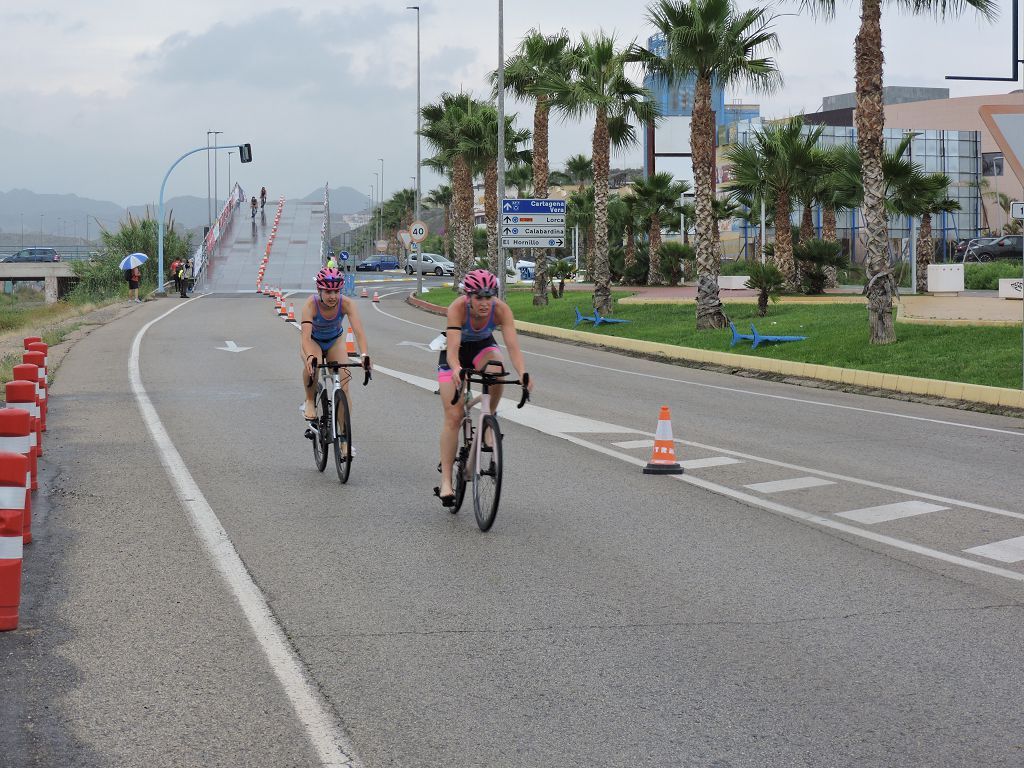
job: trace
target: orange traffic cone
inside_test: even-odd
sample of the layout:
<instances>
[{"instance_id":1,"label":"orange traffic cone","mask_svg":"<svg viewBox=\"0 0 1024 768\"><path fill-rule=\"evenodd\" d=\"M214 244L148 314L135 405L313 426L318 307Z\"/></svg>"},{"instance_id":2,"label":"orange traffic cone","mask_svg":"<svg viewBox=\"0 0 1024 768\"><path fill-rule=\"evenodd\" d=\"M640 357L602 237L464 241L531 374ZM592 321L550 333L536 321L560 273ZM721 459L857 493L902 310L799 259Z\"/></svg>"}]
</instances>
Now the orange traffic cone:
<instances>
[{"instance_id":1,"label":"orange traffic cone","mask_svg":"<svg viewBox=\"0 0 1024 768\"><path fill-rule=\"evenodd\" d=\"M289 321L295 321L294 308L294 304L290 302L286 319Z\"/></svg>"},{"instance_id":2,"label":"orange traffic cone","mask_svg":"<svg viewBox=\"0 0 1024 768\"><path fill-rule=\"evenodd\" d=\"M356 355L356 350L354 336L350 326L347 331L346 340L346 352L347 356L351 357Z\"/></svg>"},{"instance_id":3,"label":"orange traffic cone","mask_svg":"<svg viewBox=\"0 0 1024 768\"><path fill-rule=\"evenodd\" d=\"M361 291L361 292L360 296L363 298L367 298L368 296L368 292L366 287L364 286Z\"/></svg>"},{"instance_id":4,"label":"orange traffic cone","mask_svg":"<svg viewBox=\"0 0 1024 768\"><path fill-rule=\"evenodd\" d=\"M379 304L379 295L377 291L375 291L373 295L372 301L374 302L378 302Z\"/></svg>"},{"instance_id":5,"label":"orange traffic cone","mask_svg":"<svg viewBox=\"0 0 1024 768\"><path fill-rule=\"evenodd\" d=\"M670 411L669 406L662 406L660 411L651 458L649 462L643 470L643 474L682 474L684 470L676 458L672 433Z\"/></svg>"}]
</instances>

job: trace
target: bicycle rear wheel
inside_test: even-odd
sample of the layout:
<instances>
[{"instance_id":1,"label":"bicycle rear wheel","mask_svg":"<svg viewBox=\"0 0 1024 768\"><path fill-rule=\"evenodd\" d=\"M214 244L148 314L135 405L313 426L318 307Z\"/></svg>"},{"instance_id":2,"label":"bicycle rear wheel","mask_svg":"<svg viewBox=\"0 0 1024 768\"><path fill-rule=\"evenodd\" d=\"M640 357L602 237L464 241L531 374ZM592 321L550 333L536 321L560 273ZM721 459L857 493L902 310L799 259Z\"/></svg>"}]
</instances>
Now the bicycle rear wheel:
<instances>
[{"instance_id":1,"label":"bicycle rear wheel","mask_svg":"<svg viewBox=\"0 0 1024 768\"><path fill-rule=\"evenodd\" d=\"M501 490L503 469L501 435L497 419L491 414L485 414L482 419L480 434L477 437L483 447L480 456L480 466L476 467L473 476L473 490L475 515L480 531L487 531L492 526L497 513Z\"/></svg>"},{"instance_id":2,"label":"bicycle rear wheel","mask_svg":"<svg viewBox=\"0 0 1024 768\"><path fill-rule=\"evenodd\" d=\"M316 417L314 425L316 432L313 442L313 451L316 468L320 472L324 472L327 463L329 440L330 420L330 406L327 391L320 385L315 399Z\"/></svg>"},{"instance_id":3,"label":"bicycle rear wheel","mask_svg":"<svg viewBox=\"0 0 1024 768\"><path fill-rule=\"evenodd\" d=\"M336 424L334 443L334 454L336 468L339 480L342 484L346 483L349 477L351 465L351 428L349 408L346 395L340 387L335 393L334 406L334 413Z\"/></svg>"}]
</instances>

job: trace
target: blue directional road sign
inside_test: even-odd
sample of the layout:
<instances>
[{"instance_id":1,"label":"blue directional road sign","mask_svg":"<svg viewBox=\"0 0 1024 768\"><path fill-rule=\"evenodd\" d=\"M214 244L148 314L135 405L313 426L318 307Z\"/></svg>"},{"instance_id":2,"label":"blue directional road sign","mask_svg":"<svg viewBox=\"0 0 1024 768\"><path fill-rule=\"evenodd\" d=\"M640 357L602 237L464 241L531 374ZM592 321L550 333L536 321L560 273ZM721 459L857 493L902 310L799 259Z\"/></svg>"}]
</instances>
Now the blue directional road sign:
<instances>
[{"instance_id":1,"label":"blue directional road sign","mask_svg":"<svg viewBox=\"0 0 1024 768\"><path fill-rule=\"evenodd\" d=\"M523 213L564 215L566 211L566 201L554 199L502 199L502 213Z\"/></svg>"},{"instance_id":2,"label":"blue directional road sign","mask_svg":"<svg viewBox=\"0 0 1024 768\"><path fill-rule=\"evenodd\" d=\"M341 261L347 261L349 258L349 253L346 251L341 251L340 256Z\"/></svg>"}]
</instances>

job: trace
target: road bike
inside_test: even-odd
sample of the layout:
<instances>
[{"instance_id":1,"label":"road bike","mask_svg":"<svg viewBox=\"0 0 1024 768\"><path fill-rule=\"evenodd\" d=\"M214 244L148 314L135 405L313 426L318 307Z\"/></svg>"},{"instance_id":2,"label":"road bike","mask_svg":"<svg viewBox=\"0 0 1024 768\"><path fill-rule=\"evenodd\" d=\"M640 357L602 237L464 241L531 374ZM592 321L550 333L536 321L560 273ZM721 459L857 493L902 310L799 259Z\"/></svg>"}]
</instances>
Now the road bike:
<instances>
[{"instance_id":1,"label":"road bike","mask_svg":"<svg viewBox=\"0 0 1024 768\"><path fill-rule=\"evenodd\" d=\"M335 464L339 480L343 485L348 481L352 461L352 436L350 410L347 396L341 384L339 371L343 368L364 368L363 386L367 385L372 377L369 357L364 357L361 362L340 362L328 361L315 364L313 376L320 375L314 403L316 415L307 428L306 437L312 440L315 465L319 472L324 472L330 448L333 443Z\"/></svg>"},{"instance_id":2,"label":"road bike","mask_svg":"<svg viewBox=\"0 0 1024 768\"><path fill-rule=\"evenodd\" d=\"M456 514L462 505L468 484L472 482L475 518L481 531L487 532L493 524L498 510L503 475L502 435L497 416L490 411L490 387L499 384L521 384L523 394L516 408L522 408L529 399L529 375L525 373L522 380L508 380L509 373L497 364L491 363L492 368L499 367L500 371L494 372L462 369L459 373L464 385L451 401L454 406L461 396L463 403L463 417L460 429L460 442L453 469L453 490L455 497L451 512ZM474 397L470 389L473 382L481 385L481 393ZM474 424L472 409L478 403L481 407Z\"/></svg>"}]
</instances>

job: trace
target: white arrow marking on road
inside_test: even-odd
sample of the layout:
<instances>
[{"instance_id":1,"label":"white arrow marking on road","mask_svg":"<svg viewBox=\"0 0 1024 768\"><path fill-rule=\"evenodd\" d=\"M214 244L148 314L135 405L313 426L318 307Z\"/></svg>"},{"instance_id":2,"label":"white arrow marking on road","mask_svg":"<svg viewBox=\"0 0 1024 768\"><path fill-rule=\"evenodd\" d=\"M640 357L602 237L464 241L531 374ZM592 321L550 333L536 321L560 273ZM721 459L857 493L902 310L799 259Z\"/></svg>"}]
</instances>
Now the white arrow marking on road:
<instances>
[{"instance_id":1,"label":"white arrow marking on road","mask_svg":"<svg viewBox=\"0 0 1024 768\"><path fill-rule=\"evenodd\" d=\"M402 341L395 345L398 346L410 346L427 351L431 351L429 345L430 344L408 341Z\"/></svg>"},{"instance_id":2,"label":"white arrow marking on road","mask_svg":"<svg viewBox=\"0 0 1024 768\"><path fill-rule=\"evenodd\" d=\"M242 352L252 348L250 347L241 347L237 346L233 340L225 340L225 345L227 346L215 348L217 349L226 351L231 352Z\"/></svg>"}]
</instances>

